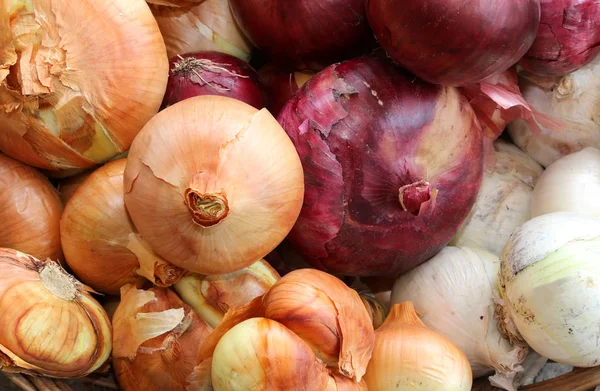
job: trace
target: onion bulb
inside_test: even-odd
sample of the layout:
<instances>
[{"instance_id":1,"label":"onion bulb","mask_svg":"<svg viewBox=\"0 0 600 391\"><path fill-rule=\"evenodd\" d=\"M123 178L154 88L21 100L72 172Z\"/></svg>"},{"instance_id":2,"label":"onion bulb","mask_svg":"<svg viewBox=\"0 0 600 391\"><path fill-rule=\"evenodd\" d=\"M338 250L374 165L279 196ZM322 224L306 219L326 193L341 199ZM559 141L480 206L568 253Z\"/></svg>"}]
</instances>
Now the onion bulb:
<instances>
[{"instance_id":1,"label":"onion bulb","mask_svg":"<svg viewBox=\"0 0 600 391\"><path fill-rule=\"evenodd\" d=\"M304 187L302 166L292 143L279 124L266 109L258 110L238 100L217 96L202 96L184 100L160 112L144 128L132 145L125 170L125 203L135 225L154 251L177 266L199 274L227 274L248 266L265 256L285 238L296 220L302 206Z\"/></svg>"},{"instance_id":2,"label":"onion bulb","mask_svg":"<svg viewBox=\"0 0 600 391\"><path fill-rule=\"evenodd\" d=\"M156 255L138 233L128 216L123 197L123 174L126 164L126 159L120 159L106 164L92 173L74 194L67 204L61 220L61 239L67 263L77 277L97 291L109 294L118 295L122 286L132 284L141 287L149 281L160 286L170 286L182 276L184 270L173 265Z\"/></svg>"},{"instance_id":3,"label":"onion bulb","mask_svg":"<svg viewBox=\"0 0 600 391\"><path fill-rule=\"evenodd\" d=\"M542 165L546 167L561 157L588 147L600 148L600 96L598 92L600 88L600 57L596 57L591 63L561 78L541 77L534 77L524 73L520 81L520 85L523 95L532 108L542 113L561 121L563 125L556 130L546 127L542 127L542 134L535 135L532 128L522 120L513 121L508 127L508 131L516 145L526 152Z\"/></svg>"},{"instance_id":4,"label":"onion bulb","mask_svg":"<svg viewBox=\"0 0 600 391\"><path fill-rule=\"evenodd\" d=\"M473 208L457 234L450 243L460 247L464 246L483 249L499 257L509 237L516 228L531 218L532 196L536 183L543 172L543 168L529 156L510 143L497 139L494 143L495 157L495 164L492 170L484 173L482 185Z\"/></svg>"},{"instance_id":5,"label":"onion bulb","mask_svg":"<svg viewBox=\"0 0 600 391\"><path fill-rule=\"evenodd\" d=\"M527 51L534 41L540 21L540 0L475 0L467 3L453 0L439 0L425 3L421 0L368 0L367 7L368 19L378 41L394 61L417 76L431 83L456 86L479 82L491 76L502 72L514 65Z\"/></svg>"},{"instance_id":6,"label":"onion bulb","mask_svg":"<svg viewBox=\"0 0 600 391\"><path fill-rule=\"evenodd\" d=\"M203 51L216 51L229 54L248 62L251 56L252 46L237 25L229 6L229 0L205 0L193 5L179 8L159 6L150 6L155 17L165 42L169 59L179 54ZM151 1L156 4L156 0Z\"/></svg>"},{"instance_id":7,"label":"onion bulb","mask_svg":"<svg viewBox=\"0 0 600 391\"><path fill-rule=\"evenodd\" d=\"M169 80L164 100L164 106L168 106L190 97L205 95L214 95L227 96L244 102L258 109L266 107L266 99L256 73L252 67L243 61L230 55L217 52L199 52L178 55L171 59Z\"/></svg>"},{"instance_id":8,"label":"onion bulb","mask_svg":"<svg viewBox=\"0 0 600 391\"><path fill-rule=\"evenodd\" d=\"M70 199L77 190L86 179L91 175L94 170L88 170L86 171L63 179L58 182L57 187L61 201L63 202L63 205L66 205Z\"/></svg>"},{"instance_id":9,"label":"onion bulb","mask_svg":"<svg viewBox=\"0 0 600 391\"><path fill-rule=\"evenodd\" d=\"M36 170L10 158L4 154L0 154L0 219L3 223L0 233L0 247L15 249L43 260L48 259L58 261L63 259L63 253L61 248L59 227L63 206L56 190L44 175Z\"/></svg>"},{"instance_id":10,"label":"onion bulb","mask_svg":"<svg viewBox=\"0 0 600 391\"><path fill-rule=\"evenodd\" d=\"M174 7L182 7L194 4L202 3L206 0L146 0L147 3L150 4L160 5Z\"/></svg>"},{"instance_id":11,"label":"onion bulb","mask_svg":"<svg viewBox=\"0 0 600 391\"><path fill-rule=\"evenodd\" d=\"M204 275L192 274L185 276L173 286L184 302L191 306L199 316L211 326L216 327L221 321L226 312L233 308L240 307L247 304L257 297L264 295L280 278L277 272L264 260L259 260L248 267L232 273L223 275Z\"/></svg>"},{"instance_id":12,"label":"onion bulb","mask_svg":"<svg viewBox=\"0 0 600 391\"><path fill-rule=\"evenodd\" d=\"M168 61L164 43L157 24L144 0L107 0L85 1L54 0L18 1L3 2L0 12L0 121L3 127L0 133L0 149L8 155L29 165L53 171L92 167L113 157L128 149L133 139L147 121L158 111L166 86L168 74Z\"/></svg>"},{"instance_id":13,"label":"onion bulb","mask_svg":"<svg viewBox=\"0 0 600 391\"><path fill-rule=\"evenodd\" d=\"M534 43L519 63L524 68L532 73L544 76L563 76L590 62L600 51L600 17L600 3L596 0L540 0L541 14L540 27L537 33Z\"/></svg>"},{"instance_id":14,"label":"onion bulb","mask_svg":"<svg viewBox=\"0 0 600 391\"><path fill-rule=\"evenodd\" d=\"M102 367L109 357L112 347L111 325L106 313L100 304L89 295L90 290L64 271L59 264L51 260L43 261L14 250L0 249L0 321L0 369L10 372L20 372L52 377L65 378L84 377Z\"/></svg>"},{"instance_id":15,"label":"onion bulb","mask_svg":"<svg viewBox=\"0 0 600 391\"><path fill-rule=\"evenodd\" d=\"M531 203L532 218L542 215L555 212L566 211L576 212L593 216L600 217L600 150L588 147L580 151L563 157L551 164L541 176L533 192Z\"/></svg>"},{"instance_id":16,"label":"onion bulb","mask_svg":"<svg viewBox=\"0 0 600 391\"><path fill-rule=\"evenodd\" d=\"M462 352L451 342L444 337L426 327L421 321L410 302L406 302L392 306L390 314L384 323L375 333L375 348L365 376L365 380L369 391L386 391L390 390L407 391L471 391L472 375L468 360Z\"/></svg>"},{"instance_id":17,"label":"onion bulb","mask_svg":"<svg viewBox=\"0 0 600 391\"><path fill-rule=\"evenodd\" d=\"M266 92L268 99L268 109L276 116L287 102L307 81L314 76L315 72L310 70L297 71L293 71L282 68L275 64L268 64L260 69L258 73L262 84Z\"/></svg>"},{"instance_id":18,"label":"onion bulb","mask_svg":"<svg viewBox=\"0 0 600 391\"><path fill-rule=\"evenodd\" d=\"M529 349L525 344L513 344L499 332L495 301L499 296L498 275L500 267L500 261L498 257L485 251L466 247L446 247L432 259L398 278L394 286L392 297L392 305L406 301L412 301L424 324L432 330L452 341L467 357L475 378L496 373L490 379L493 385L512 391L516 390L519 385L515 378L524 369L522 365Z\"/></svg>"},{"instance_id":19,"label":"onion bulb","mask_svg":"<svg viewBox=\"0 0 600 391\"><path fill-rule=\"evenodd\" d=\"M514 340L523 339L541 355L559 363L582 367L597 366L600 362L600 350L597 345L600 338L600 302L600 267L598 261L600 254L600 218L570 212L556 212L533 218L514 231L502 254L500 276L500 291L503 302L501 321Z\"/></svg>"},{"instance_id":20,"label":"onion bulb","mask_svg":"<svg viewBox=\"0 0 600 391\"><path fill-rule=\"evenodd\" d=\"M113 317L114 336L113 365L117 379L123 391L186 391L188 378L196 365L198 349L212 329L201 319L169 289L155 287L146 291L137 289L131 285L125 285L121 292L121 302Z\"/></svg>"},{"instance_id":21,"label":"onion bulb","mask_svg":"<svg viewBox=\"0 0 600 391\"><path fill-rule=\"evenodd\" d=\"M295 144L304 168L306 188L304 204L299 218L288 239L313 266L335 273L353 276L395 276L412 268L432 257L450 241L473 206L480 187L483 170L483 144L480 126L468 102L455 88L436 86L423 82L396 68L384 58L362 57L328 67L310 79L280 112L278 119Z\"/></svg>"}]
</instances>

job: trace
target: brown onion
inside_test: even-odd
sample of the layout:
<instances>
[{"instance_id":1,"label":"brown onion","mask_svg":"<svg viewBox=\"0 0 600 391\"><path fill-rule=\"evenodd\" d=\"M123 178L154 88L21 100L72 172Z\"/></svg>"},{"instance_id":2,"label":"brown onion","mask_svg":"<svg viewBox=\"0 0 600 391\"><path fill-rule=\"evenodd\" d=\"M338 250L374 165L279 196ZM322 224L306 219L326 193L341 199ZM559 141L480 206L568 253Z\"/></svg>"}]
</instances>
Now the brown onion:
<instances>
[{"instance_id":1,"label":"brown onion","mask_svg":"<svg viewBox=\"0 0 600 391\"><path fill-rule=\"evenodd\" d=\"M0 233L0 247L11 248L32 255L41 260L50 259L56 261L64 259L60 241L60 222L63 206L57 192L45 176L36 170L10 158L4 154L0 154L0 219L3 224Z\"/></svg>"}]
</instances>

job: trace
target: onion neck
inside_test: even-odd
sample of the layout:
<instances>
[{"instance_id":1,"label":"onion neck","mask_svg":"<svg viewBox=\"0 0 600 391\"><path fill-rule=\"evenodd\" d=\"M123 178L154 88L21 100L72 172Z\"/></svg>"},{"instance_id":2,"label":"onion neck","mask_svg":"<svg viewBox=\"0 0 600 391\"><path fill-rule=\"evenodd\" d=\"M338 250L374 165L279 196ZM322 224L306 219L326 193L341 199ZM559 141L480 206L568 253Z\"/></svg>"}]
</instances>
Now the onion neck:
<instances>
[{"instance_id":1,"label":"onion neck","mask_svg":"<svg viewBox=\"0 0 600 391\"><path fill-rule=\"evenodd\" d=\"M188 188L185 192L185 203L195 223L203 227L208 227L216 225L227 217L229 210L228 201L224 193L202 193L194 189Z\"/></svg>"},{"instance_id":2,"label":"onion neck","mask_svg":"<svg viewBox=\"0 0 600 391\"><path fill-rule=\"evenodd\" d=\"M415 215L419 215L422 204L430 200L431 198L431 187L428 181L422 180L411 184L403 186L399 189L399 200L403 210Z\"/></svg>"},{"instance_id":3,"label":"onion neck","mask_svg":"<svg viewBox=\"0 0 600 391\"><path fill-rule=\"evenodd\" d=\"M383 324L381 328L387 326L391 327L400 325L405 326L413 326L427 328L421 320L420 320L418 315L414 308L412 302L405 302L393 305L388 316Z\"/></svg>"},{"instance_id":4,"label":"onion neck","mask_svg":"<svg viewBox=\"0 0 600 391\"><path fill-rule=\"evenodd\" d=\"M70 275L56 262L49 261L39 270L39 278L43 285L54 295L66 301L72 301L76 299L79 293L76 280Z\"/></svg>"}]
</instances>

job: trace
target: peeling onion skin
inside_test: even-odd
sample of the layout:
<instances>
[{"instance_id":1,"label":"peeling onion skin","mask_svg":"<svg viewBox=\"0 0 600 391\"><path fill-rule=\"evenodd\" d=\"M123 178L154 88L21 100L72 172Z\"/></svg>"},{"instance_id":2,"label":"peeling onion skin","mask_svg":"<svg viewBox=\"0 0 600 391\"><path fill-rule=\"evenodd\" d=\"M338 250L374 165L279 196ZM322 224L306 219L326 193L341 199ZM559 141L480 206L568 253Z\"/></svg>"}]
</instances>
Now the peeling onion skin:
<instances>
[{"instance_id":1,"label":"peeling onion skin","mask_svg":"<svg viewBox=\"0 0 600 391\"><path fill-rule=\"evenodd\" d=\"M303 0L230 0L230 5L238 25L255 46L265 52L270 60L283 64L293 65L299 68L327 66L335 61L343 60L359 54L372 43L371 32L367 22L364 0L329 0L325 1Z\"/></svg>"},{"instance_id":2,"label":"peeling onion skin","mask_svg":"<svg viewBox=\"0 0 600 391\"><path fill-rule=\"evenodd\" d=\"M170 61L170 67L169 80L164 100L163 107L167 107L178 102L195 96L208 95L214 95L225 96L242 101L258 109L266 107L266 99L256 72L249 64L235 57L220 52L200 52L196 53L190 53L173 57Z\"/></svg>"},{"instance_id":3,"label":"peeling onion skin","mask_svg":"<svg viewBox=\"0 0 600 391\"><path fill-rule=\"evenodd\" d=\"M144 0L103 0L99 1L37 0L26 2L10 0L4 2L0 12L0 108L0 148L8 155L29 165L51 171L90 168L106 161L128 149L133 139L147 121L158 111L166 86L168 75L168 60L164 43L158 26ZM36 46L34 39L38 39L42 42Z\"/></svg>"},{"instance_id":4,"label":"peeling onion skin","mask_svg":"<svg viewBox=\"0 0 600 391\"><path fill-rule=\"evenodd\" d=\"M367 0L367 11L369 22L378 41L395 62L424 80L437 84L460 86L481 81L495 74L503 72L519 61L533 43L540 21L540 0L471 0L467 1L439 0L428 1L418 0Z\"/></svg>"},{"instance_id":5,"label":"peeling onion skin","mask_svg":"<svg viewBox=\"0 0 600 391\"><path fill-rule=\"evenodd\" d=\"M301 157L305 174L305 200L300 216L288 238L313 266L335 273L358 276L391 276L407 271L430 258L443 248L456 232L473 205L482 180L483 166L483 146L481 130L471 107L455 88L429 85L395 68L385 60L372 57L363 57L328 67L305 84L303 88L283 109L278 119L293 141ZM400 191L405 205L400 204Z\"/></svg>"},{"instance_id":6,"label":"peeling onion skin","mask_svg":"<svg viewBox=\"0 0 600 391\"><path fill-rule=\"evenodd\" d=\"M525 69L534 74L545 76L563 76L585 65L594 59L600 51L600 3L596 0L541 0L541 21L537 36L532 46L519 63Z\"/></svg>"},{"instance_id":7,"label":"peeling onion skin","mask_svg":"<svg viewBox=\"0 0 600 391\"><path fill-rule=\"evenodd\" d=\"M63 205L56 190L44 175L37 170L0 153L0 218L3 223L2 230L0 230L0 247L11 248L32 255L38 259L60 261L64 260L60 240L60 219L63 212Z\"/></svg>"}]
</instances>

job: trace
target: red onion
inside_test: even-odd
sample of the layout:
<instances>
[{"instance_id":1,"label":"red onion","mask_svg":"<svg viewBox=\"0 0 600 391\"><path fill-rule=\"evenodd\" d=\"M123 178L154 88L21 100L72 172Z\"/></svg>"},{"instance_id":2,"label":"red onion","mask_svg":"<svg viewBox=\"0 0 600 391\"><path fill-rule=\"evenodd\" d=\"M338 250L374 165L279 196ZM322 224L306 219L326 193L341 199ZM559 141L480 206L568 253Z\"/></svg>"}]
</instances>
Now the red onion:
<instances>
[{"instance_id":1,"label":"red onion","mask_svg":"<svg viewBox=\"0 0 600 391\"><path fill-rule=\"evenodd\" d=\"M322 67L357 54L371 42L371 34L366 20L365 1L360 0L229 0L235 18L242 30L255 46L264 51L271 60L281 63L290 63L300 68L318 66Z\"/></svg>"},{"instance_id":2,"label":"red onion","mask_svg":"<svg viewBox=\"0 0 600 391\"><path fill-rule=\"evenodd\" d=\"M532 46L520 62L521 66L532 73L543 76L563 76L590 62L600 51L600 0L541 0L541 23L535 40Z\"/></svg>"},{"instance_id":3,"label":"red onion","mask_svg":"<svg viewBox=\"0 0 600 391\"><path fill-rule=\"evenodd\" d=\"M303 71L292 71L280 68L272 64L268 64L260 69L258 72L260 80L266 92L268 99L268 108L270 112L276 116L281 109L294 94L313 76L315 72L309 70Z\"/></svg>"},{"instance_id":4,"label":"red onion","mask_svg":"<svg viewBox=\"0 0 600 391\"><path fill-rule=\"evenodd\" d=\"M483 169L483 137L474 113L467 101L456 88L430 85L396 68L385 60L373 57L363 57L328 67L311 79L281 111L279 121L292 139L302 160L305 176L305 200L299 219L288 237L312 265L331 272L355 276L393 275L409 270L433 256L451 239L473 206L481 182Z\"/></svg>"},{"instance_id":5,"label":"red onion","mask_svg":"<svg viewBox=\"0 0 600 391\"><path fill-rule=\"evenodd\" d=\"M432 83L457 86L478 82L511 67L523 56L532 44L539 26L540 14L539 0L477 0L467 1L445 0L426 1L420 0L368 0L367 12L369 21L377 39L393 60L419 77Z\"/></svg>"},{"instance_id":6,"label":"red onion","mask_svg":"<svg viewBox=\"0 0 600 391\"><path fill-rule=\"evenodd\" d=\"M234 98L260 109L266 106L266 100L256 73L252 67L240 59L224 53L209 51L174 56L170 62L170 73L163 106L166 107L188 98L204 95L219 95Z\"/></svg>"}]
</instances>

